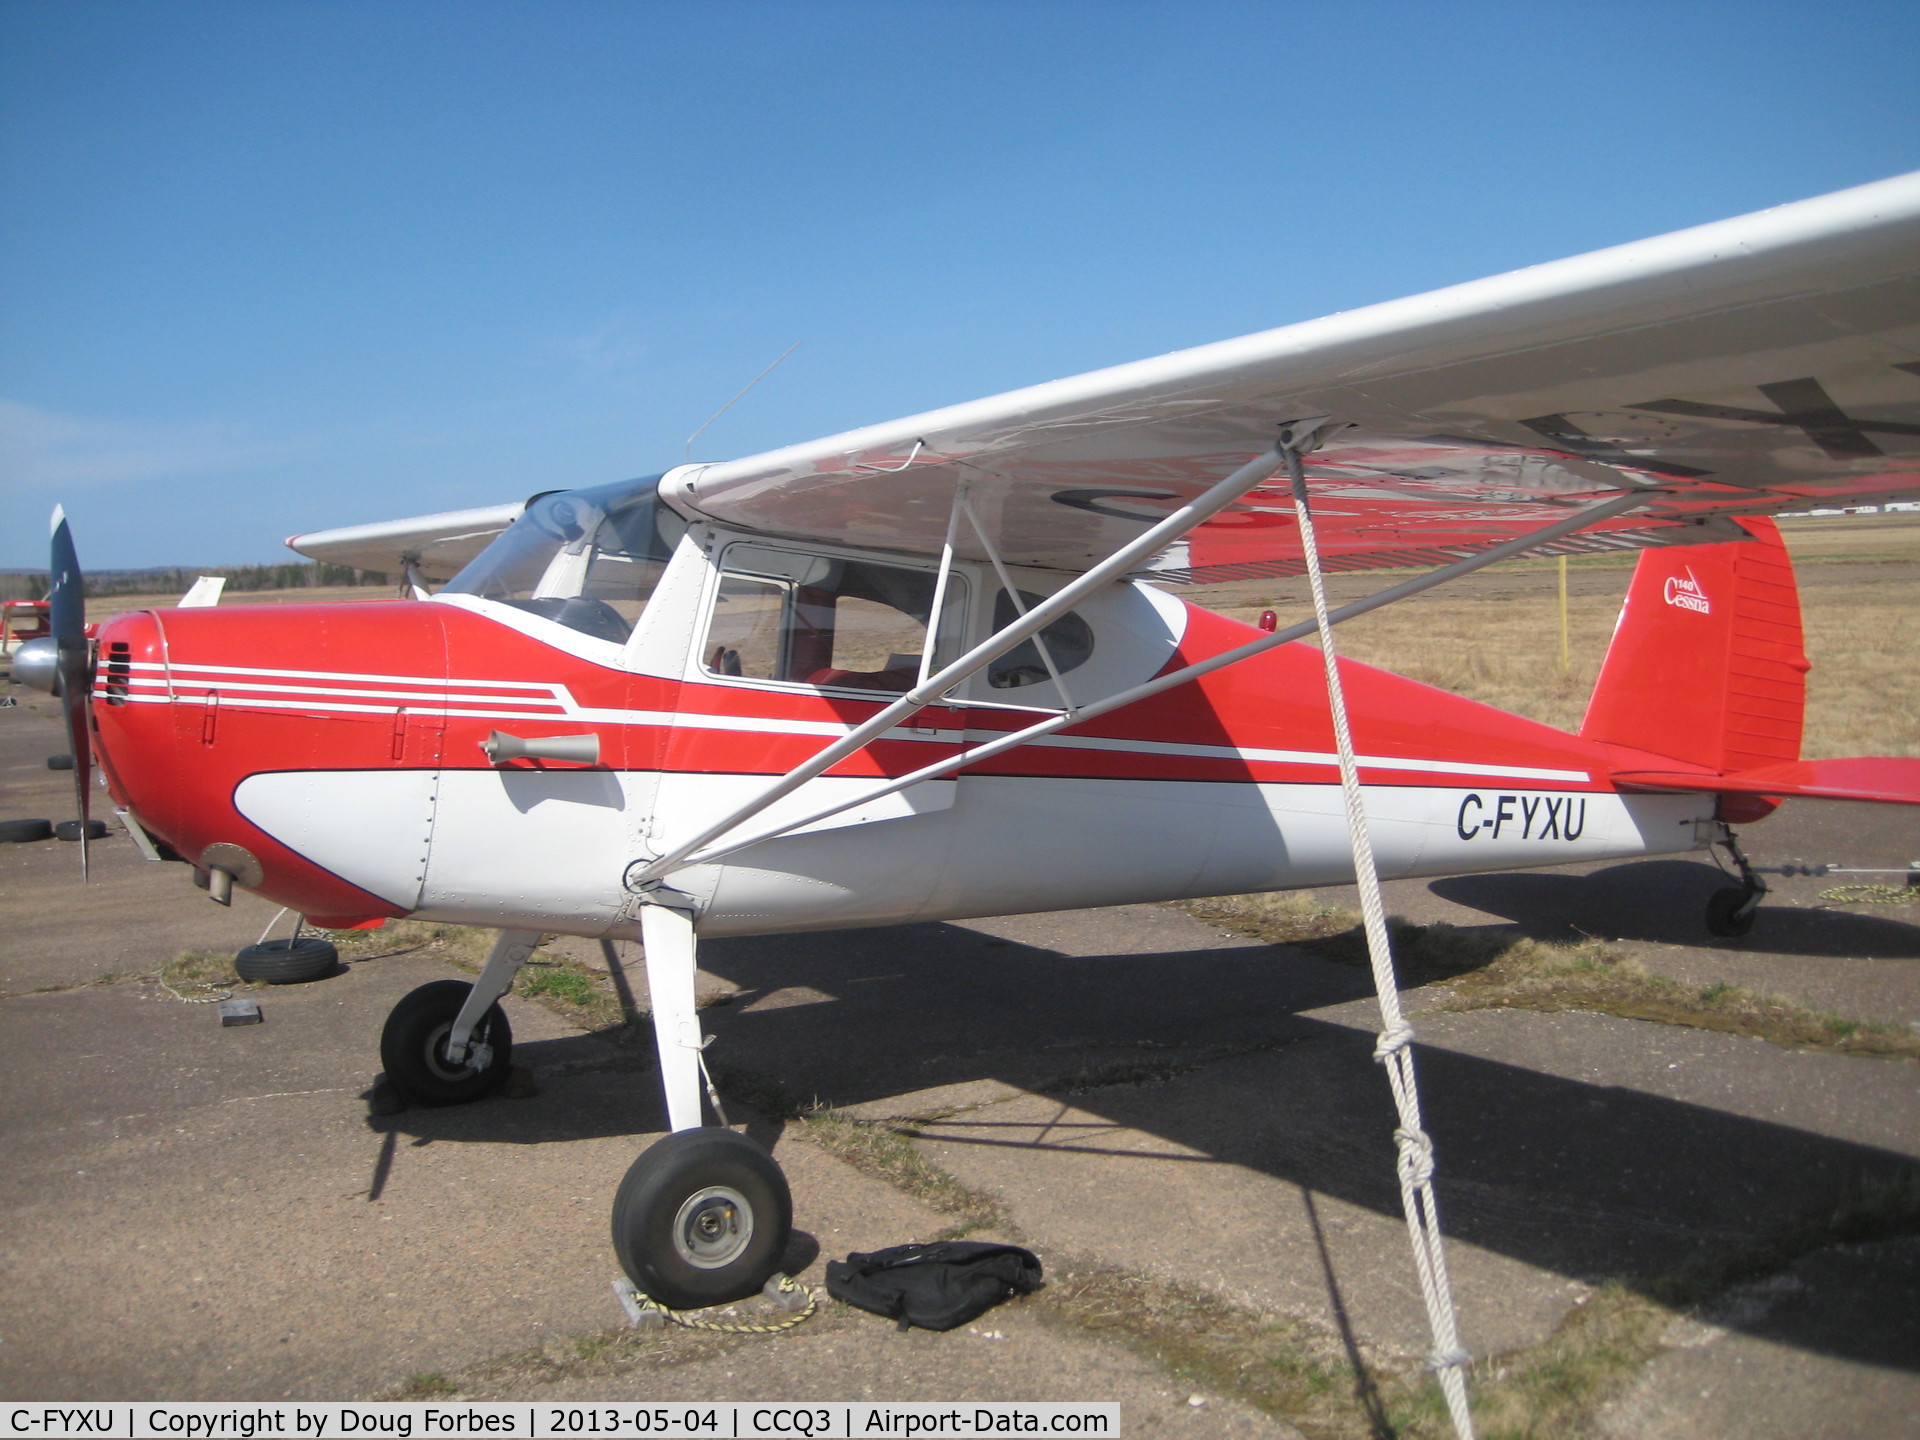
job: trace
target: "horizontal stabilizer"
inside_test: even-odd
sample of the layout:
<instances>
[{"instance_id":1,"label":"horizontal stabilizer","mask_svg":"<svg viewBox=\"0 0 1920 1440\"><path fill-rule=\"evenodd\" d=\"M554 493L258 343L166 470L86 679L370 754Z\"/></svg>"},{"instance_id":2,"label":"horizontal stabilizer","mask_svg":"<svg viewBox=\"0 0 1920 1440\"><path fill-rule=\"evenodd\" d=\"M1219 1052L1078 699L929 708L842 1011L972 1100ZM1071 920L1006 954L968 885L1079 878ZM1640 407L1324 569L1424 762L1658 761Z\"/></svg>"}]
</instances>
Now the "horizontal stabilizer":
<instances>
[{"instance_id":1,"label":"horizontal stabilizer","mask_svg":"<svg viewBox=\"0 0 1920 1440\"><path fill-rule=\"evenodd\" d=\"M1625 789L1722 793L1909 804L1920 804L1920 758L1880 757L1853 757L1785 762L1723 775L1645 770L1614 771L1612 781Z\"/></svg>"}]
</instances>

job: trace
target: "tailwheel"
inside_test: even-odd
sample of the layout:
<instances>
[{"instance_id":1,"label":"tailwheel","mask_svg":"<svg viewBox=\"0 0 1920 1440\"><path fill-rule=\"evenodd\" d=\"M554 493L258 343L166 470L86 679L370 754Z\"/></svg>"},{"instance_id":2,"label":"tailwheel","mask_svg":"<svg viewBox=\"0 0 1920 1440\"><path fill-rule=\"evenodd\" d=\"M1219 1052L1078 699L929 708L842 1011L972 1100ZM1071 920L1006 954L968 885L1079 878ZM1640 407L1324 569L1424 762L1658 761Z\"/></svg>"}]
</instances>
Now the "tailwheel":
<instances>
[{"instance_id":1,"label":"tailwheel","mask_svg":"<svg viewBox=\"0 0 1920 1440\"><path fill-rule=\"evenodd\" d=\"M388 1079L408 1102L425 1106L446 1106L477 1101L499 1088L509 1073L512 1041L509 1023L497 1003L487 1010L472 1032L464 1060L451 1061L446 1050L453 1025L472 987L466 982L442 979L420 987L406 995L389 1014L380 1041L381 1058Z\"/></svg>"},{"instance_id":2,"label":"tailwheel","mask_svg":"<svg viewBox=\"0 0 1920 1440\"><path fill-rule=\"evenodd\" d=\"M1767 882L1754 868L1742 849L1733 830L1723 822L1716 844L1725 849L1737 868L1742 885L1720 889L1708 900L1705 919L1709 932L1720 938L1737 938L1745 936L1752 930L1759 903L1768 891Z\"/></svg>"},{"instance_id":3,"label":"tailwheel","mask_svg":"<svg viewBox=\"0 0 1920 1440\"><path fill-rule=\"evenodd\" d=\"M1709 898L1706 908L1705 923L1710 933L1720 938L1738 938L1749 934L1753 928L1761 892L1730 886L1717 891Z\"/></svg>"},{"instance_id":4,"label":"tailwheel","mask_svg":"<svg viewBox=\"0 0 1920 1440\"><path fill-rule=\"evenodd\" d=\"M775 1273L791 1234L792 1201L786 1178L766 1150L748 1137L723 1128L695 1128L672 1133L643 1152L626 1174L614 1201L612 1227L615 1250L623 1269L639 1290L669 1309L698 1309L744 1299L760 1291Z\"/></svg>"}]
</instances>

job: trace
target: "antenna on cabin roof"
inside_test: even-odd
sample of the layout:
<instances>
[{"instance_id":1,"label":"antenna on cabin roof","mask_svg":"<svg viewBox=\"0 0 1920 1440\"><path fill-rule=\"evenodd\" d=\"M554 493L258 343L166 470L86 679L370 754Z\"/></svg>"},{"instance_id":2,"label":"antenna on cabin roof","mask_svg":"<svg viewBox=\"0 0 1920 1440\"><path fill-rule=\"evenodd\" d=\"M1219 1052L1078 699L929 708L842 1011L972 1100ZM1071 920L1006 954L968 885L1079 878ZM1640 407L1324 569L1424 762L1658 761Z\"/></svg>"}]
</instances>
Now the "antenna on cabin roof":
<instances>
[{"instance_id":1,"label":"antenna on cabin roof","mask_svg":"<svg viewBox=\"0 0 1920 1440\"><path fill-rule=\"evenodd\" d=\"M683 459L690 460L692 442L731 408L795 350L804 341L796 341L708 419L686 439L683 450Z\"/></svg>"}]
</instances>

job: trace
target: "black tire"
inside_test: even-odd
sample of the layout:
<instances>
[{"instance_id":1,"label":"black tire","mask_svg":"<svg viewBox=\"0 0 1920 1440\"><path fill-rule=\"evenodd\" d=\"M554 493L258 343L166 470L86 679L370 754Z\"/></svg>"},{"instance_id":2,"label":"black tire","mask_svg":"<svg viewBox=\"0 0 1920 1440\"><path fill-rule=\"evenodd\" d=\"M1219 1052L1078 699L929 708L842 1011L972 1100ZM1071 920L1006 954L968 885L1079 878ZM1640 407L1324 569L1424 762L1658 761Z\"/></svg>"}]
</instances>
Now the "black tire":
<instances>
[{"instance_id":1,"label":"black tire","mask_svg":"<svg viewBox=\"0 0 1920 1440\"><path fill-rule=\"evenodd\" d=\"M51 771L72 771L75 767L75 760L72 754L57 754L46 757L46 768Z\"/></svg>"},{"instance_id":2,"label":"black tire","mask_svg":"<svg viewBox=\"0 0 1920 1440\"><path fill-rule=\"evenodd\" d=\"M636 1287L669 1309L699 1309L743 1299L759 1292L774 1274L791 1236L792 1200L784 1175L765 1149L749 1138L726 1129L709 1127L675 1132L647 1148L627 1172L614 1201L612 1232L617 1258Z\"/></svg>"},{"instance_id":3,"label":"black tire","mask_svg":"<svg viewBox=\"0 0 1920 1440\"><path fill-rule=\"evenodd\" d=\"M17 819L0 821L0 842L27 843L51 839L54 834L54 827L51 821L44 819Z\"/></svg>"},{"instance_id":4,"label":"black tire","mask_svg":"<svg viewBox=\"0 0 1920 1440\"><path fill-rule=\"evenodd\" d=\"M81 839L82 829L82 822L78 820L69 820L59 822L53 826L53 832L58 839L69 842L77 842ZM91 840L105 838L108 834L108 827L104 821L90 818L85 824L85 836Z\"/></svg>"},{"instance_id":5,"label":"black tire","mask_svg":"<svg viewBox=\"0 0 1920 1440\"><path fill-rule=\"evenodd\" d=\"M444 1056L447 1036L472 987L466 982L445 979L421 986L404 997L389 1014L380 1041L381 1058L390 1084L411 1104L434 1107L470 1103L493 1093L509 1074L512 1037L507 1018L497 1003L484 1014L471 1037L488 1045L493 1053L483 1069L450 1065Z\"/></svg>"},{"instance_id":6,"label":"black tire","mask_svg":"<svg viewBox=\"0 0 1920 1440\"><path fill-rule=\"evenodd\" d=\"M1727 887L1717 891L1710 897L1706 907L1705 924L1710 933L1719 938L1739 938L1751 933L1757 914L1757 906L1742 917L1736 913L1747 903L1749 892L1743 888Z\"/></svg>"},{"instance_id":7,"label":"black tire","mask_svg":"<svg viewBox=\"0 0 1920 1440\"><path fill-rule=\"evenodd\" d=\"M236 972L242 980L272 984L305 983L330 976L340 969L337 947L331 942L319 936L303 935L296 939L267 941L251 945L238 952L235 963Z\"/></svg>"}]
</instances>

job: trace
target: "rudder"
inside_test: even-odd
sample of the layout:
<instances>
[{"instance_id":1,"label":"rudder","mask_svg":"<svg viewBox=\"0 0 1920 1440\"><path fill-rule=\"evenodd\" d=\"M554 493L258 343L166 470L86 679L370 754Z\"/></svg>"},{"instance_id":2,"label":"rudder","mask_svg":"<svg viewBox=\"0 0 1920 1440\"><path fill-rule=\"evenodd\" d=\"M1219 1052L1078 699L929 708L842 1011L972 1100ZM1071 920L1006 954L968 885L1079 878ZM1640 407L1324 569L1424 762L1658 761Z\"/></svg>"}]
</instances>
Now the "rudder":
<instances>
[{"instance_id":1,"label":"rudder","mask_svg":"<svg viewBox=\"0 0 1920 1440\"><path fill-rule=\"evenodd\" d=\"M1793 567L1775 522L1765 517L1737 521L1754 537L1748 541L1643 550L1579 733L1584 738L1665 756L1726 774L1799 759L1807 669Z\"/></svg>"}]
</instances>

